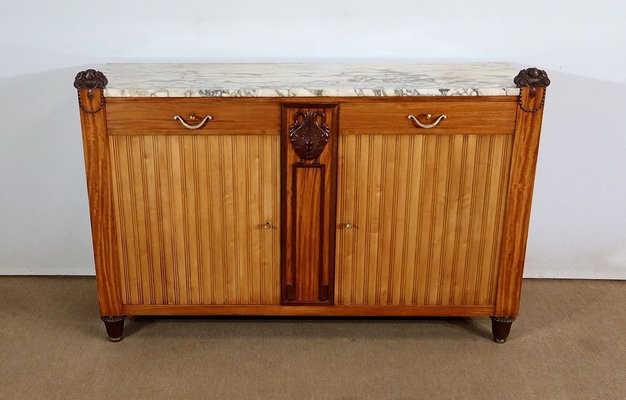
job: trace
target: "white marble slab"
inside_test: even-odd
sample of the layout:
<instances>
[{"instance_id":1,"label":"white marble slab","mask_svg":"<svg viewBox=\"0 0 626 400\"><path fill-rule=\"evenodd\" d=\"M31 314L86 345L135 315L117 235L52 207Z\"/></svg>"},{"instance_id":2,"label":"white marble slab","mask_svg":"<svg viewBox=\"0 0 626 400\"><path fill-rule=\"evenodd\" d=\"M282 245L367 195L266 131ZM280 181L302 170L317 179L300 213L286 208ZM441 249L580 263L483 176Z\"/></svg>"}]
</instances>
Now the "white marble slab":
<instances>
[{"instance_id":1,"label":"white marble slab","mask_svg":"<svg viewBox=\"0 0 626 400\"><path fill-rule=\"evenodd\" d=\"M522 67L512 63L426 64L307 64L294 63L258 64L249 63L227 64L206 63L202 64L107 64L101 69L109 81L104 95L108 97L299 97L410 96L495 96L516 95L520 92L512 81Z\"/></svg>"}]
</instances>

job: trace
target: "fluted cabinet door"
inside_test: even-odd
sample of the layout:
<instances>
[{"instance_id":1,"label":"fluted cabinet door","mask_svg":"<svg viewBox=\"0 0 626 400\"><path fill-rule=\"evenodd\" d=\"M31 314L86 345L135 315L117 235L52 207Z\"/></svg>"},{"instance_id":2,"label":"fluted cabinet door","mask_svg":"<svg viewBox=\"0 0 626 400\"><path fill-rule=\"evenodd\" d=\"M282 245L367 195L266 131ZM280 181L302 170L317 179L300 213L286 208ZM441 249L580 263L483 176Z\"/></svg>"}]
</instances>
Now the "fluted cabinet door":
<instances>
[{"instance_id":1,"label":"fluted cabinet door","mask_svg":"<svg viewBox=\"0 0 626 400\"><path fill-rule=\"evenodd\" d=\"M279 151L279 135L129 135L110 136L113 193L123 302L131 305L218 304L280 304L279 233Z\"/></svg>"},{"instance_id":2,"label":"fluted cabinet door","mask_svg":"<svg viewBox=\"0 0 626 400\"><path fill-rule=\"evenodd\" d=\"M494 305L502 231L513 139L513 135L444 135L351 134L340 135L339 152L337 212L338 229L336 249L336 303L347 305Z\"/></svg>"}]
</instances>

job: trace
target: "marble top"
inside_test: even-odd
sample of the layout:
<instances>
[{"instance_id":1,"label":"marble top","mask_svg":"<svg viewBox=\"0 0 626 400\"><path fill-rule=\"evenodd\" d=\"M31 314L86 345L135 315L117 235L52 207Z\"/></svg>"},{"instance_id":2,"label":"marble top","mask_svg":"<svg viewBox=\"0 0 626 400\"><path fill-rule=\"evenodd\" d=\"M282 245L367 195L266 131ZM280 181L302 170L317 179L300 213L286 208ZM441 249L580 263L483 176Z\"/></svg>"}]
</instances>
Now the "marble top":
<instances>
[{"instance_id":1,"label":"marble top","mask_svg":"<svg viewBox=\"0 0 626 400\"><path fill-rule=\"evenodd\" d=\"M359 64L251 63L155 64L106 64L102 69L109 82L105 91L106 97L329 97L380 96L500 96L517 95L519 90L512 81L522 67L511 63L423 64Z\"/></svg>"}]
</instances>

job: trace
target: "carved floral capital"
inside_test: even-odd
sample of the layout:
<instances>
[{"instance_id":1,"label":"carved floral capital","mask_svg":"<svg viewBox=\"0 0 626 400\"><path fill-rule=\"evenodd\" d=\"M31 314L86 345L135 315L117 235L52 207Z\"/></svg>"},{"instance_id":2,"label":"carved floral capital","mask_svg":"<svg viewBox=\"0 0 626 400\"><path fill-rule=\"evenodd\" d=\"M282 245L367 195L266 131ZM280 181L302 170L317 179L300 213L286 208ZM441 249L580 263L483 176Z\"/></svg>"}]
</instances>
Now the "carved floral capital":
<instances>
[{"instance_id":1,"label":"carved floral capital","mask_svg":"<svg viewBox=\"0 0 626 400\"><path fill-rule=\"evenodd\" d=\"M521 70L518 74L514 79L514 83L519 87L528 87L533 88L542 87L546 87L550 85L550 81L546 72L542 70L535 68L526 68L528 69Z\"/></svg>"},{"instance_id":2,"label":"carved floral capital","mask_svg":"<svg viewBox=\"0 0 626 400\"><path fill-rule=\"evenodd\" d=\"M104 89L108 83L108 80L102 72L91 69L87 69L89 70L82 71L77 74L74 81L74 87L77 89L87 89L92 90L96 88Z\"/></svg>"}]
</instances>

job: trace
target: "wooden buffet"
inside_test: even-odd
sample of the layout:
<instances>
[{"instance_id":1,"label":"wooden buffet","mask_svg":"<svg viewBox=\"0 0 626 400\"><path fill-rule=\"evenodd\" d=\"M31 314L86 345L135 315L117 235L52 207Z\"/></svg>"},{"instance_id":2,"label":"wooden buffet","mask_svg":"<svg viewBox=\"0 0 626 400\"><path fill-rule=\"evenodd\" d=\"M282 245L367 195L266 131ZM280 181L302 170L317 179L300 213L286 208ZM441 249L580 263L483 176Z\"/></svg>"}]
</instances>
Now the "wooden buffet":
<instances>
[{"instance_id":1,"label":"wooden buffet","mask_svg":"<svg viewBox=\"0 0 626 400\"><path fill-rule=\"evenodd\" d=\"M491 316L495 342L503 343L518 312L533 185L546 87L550 84L545 72L534 68L520 70L508 64L421 65L193 64L110 64L100 71L86 70L76 75L82 129L100 311L111 341L121 340L126 315L412 316Z\"/></svg>"}]
</instances>

